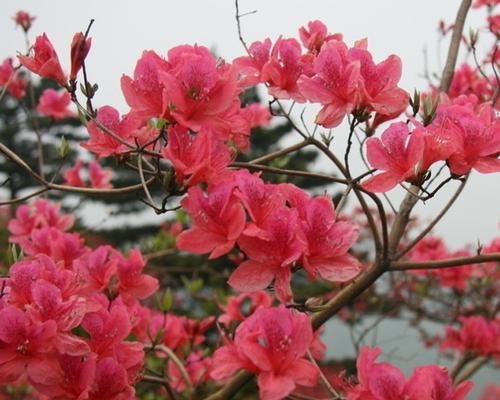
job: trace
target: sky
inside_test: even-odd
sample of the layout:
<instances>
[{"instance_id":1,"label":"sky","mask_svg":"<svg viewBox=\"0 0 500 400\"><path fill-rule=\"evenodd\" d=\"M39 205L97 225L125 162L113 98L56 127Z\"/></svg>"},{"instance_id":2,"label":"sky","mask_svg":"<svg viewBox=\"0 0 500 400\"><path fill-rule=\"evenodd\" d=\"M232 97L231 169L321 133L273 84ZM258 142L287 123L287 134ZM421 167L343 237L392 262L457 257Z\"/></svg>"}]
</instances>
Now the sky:
<instances>
[{"instance_id":1,"label":"sky","mask_svg":"<svg viewBox=\"0 0 500 400\"><path fill-rule=\"evenodd\" d=\"M132 74L136 61L144 50L151 49L163 55L172 47L182 44L201 44L211 48L228 61L243 54L243 49L238 39L235 20L234 0L185 0L181 1L163 0L124 0L118 1L86 0L82 2L55 0L5 0L0 3L0 58L6 58L26 49L21 29L15 29L11 17L20 8L38 17L30 33L31 39L45 31L57 50L64 68L69 71L69 47L73 33L85 30L91 18L96 19L91 34L93 38L92 49L87 61L90 81L100 84L95 102L98 106L109 104L126 113L127 108L120 90L119 81L122 74ZM400 56L403 63L403 75L399 85L411 93L414 88L425 89L423 48L427 48L430 70L439 71L446 55L446 42L439 45L437 31L438 20L453 22L460 0L377 0L307 0L240 0L240 13L258 11L242 18L243 35L248 43L268 37L274 40L280 35L297 38L297 29L311 20L321 19L331 32L342 32L347 43L366 37L376 61L381 61L391 54ZM466 243L486 242L499 233L500 213L500 182L497 174L488 176L474 173L457 204L436 229L437 233L445 236L454 250ZM437 213L452 193L445 189L425 205L420 204L415 211L427 219ZM484 26L485 10L472 10L467 24L476 28ZM389 196L396 202L404 196L404 191L397 187ZM318 167L330 173L335 172L331 166L323 162ZM339 127L338 136L342 135L344 127ZM152 209L149 217L154 218Z\"/></svg>"}]
</instances>

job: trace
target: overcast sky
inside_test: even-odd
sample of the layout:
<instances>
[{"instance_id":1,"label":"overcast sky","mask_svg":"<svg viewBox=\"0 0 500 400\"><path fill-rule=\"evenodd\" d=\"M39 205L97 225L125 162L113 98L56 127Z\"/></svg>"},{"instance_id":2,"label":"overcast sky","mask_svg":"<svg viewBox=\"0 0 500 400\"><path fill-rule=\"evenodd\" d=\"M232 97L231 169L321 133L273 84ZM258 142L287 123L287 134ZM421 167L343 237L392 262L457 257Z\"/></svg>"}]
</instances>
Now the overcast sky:
<instances>
[{"instance_id":1,"label":"overcast sky","mask_svg":"<svg viewBox=\"0 0 500 400\"><path fill-rule=\"evenodd\" d=\"M14 55L18 51L24 51L24 39L20 29L15 29L10 17L19 9L25 10L38 17L30 33L31 39L45 31L59 53L62 65L69 69L69 45L74 32L84 30L92 17L96 21L92 29L92 49L87 63L91 81L100 84L96 99L96 105L111 104L126 113L127 109L120 91L119 80L123 73L131 74L137 59L145 49L152 49L162 55L174 45L199 43L215 49L217 54L229 60L244 53L236 33L234 0L139 1L135 0L108 1L86 0L81 2L56 0L3 0L0 4L1 17L0 28L0 58ZM240 4L241 12L258 11L242 19L243 33L248 42L269 37L275 40L279 35L296 36L297 28L309 21L319 19L326 23L331 32L342 32L348 44L366 36L369 40L369 48L378 62L391 54L398 54L403 62L403 76L400 85L409 92L415 88L426 89L425 81L421 77L423 69L423 48L427 45L430 67L435 71L438 67L437 24L439 20L453 21L459 0L346 0L342 1L332 0L242 0ZM498 234L500 218L500 174L485 176L474 173L471 181L457 205L436 231L445 235L452 247L458 247L466 242L487 241ZM445 190L425 206L421 205L417 209L428 218L437 212L451 193ZM470 26L479 27L484 25L485 10L472 10L468 20ZM391 192L391 197L398 200L403 194L399 187ZM446 43L442 44L441 56L443 61L446 55Z\"/></svg>"}]
</instances>

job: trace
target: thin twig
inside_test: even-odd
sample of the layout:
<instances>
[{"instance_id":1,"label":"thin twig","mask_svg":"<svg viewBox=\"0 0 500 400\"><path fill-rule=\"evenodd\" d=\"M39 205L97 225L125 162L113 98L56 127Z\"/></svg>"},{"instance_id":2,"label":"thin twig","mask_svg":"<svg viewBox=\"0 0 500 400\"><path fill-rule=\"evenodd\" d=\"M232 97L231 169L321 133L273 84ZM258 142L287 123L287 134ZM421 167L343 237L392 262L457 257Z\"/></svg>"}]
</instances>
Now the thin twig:
<instances>
[{"instance_id":1,"label":"thin twig","mask_svg":"<svg viewBox=\"0 0 500 400\"><path fill-rule=\"evenodd\" d=\"M454 25L450 44L447 57L446 63L441 76L441 80L439 88L441 92L447 92L451 84L453 77L457 60L458 53L462 36L464 26L467 14L473 0L462 0L462 2L457 13Z\"/></svg>"},{"instance_id":2,"label":"thin twig","mask_svg":"<svg viewBox=\"0 0 500 400\"><path fill-rule=\"evenodd\" d=\"M500 262L500 252L495 253L489 253L475 256L451 258L444 260L437 260L416 262L410 261L395 261L391 263L390 268L391 271L419 270L422 269L439 269L443 268L456 267L473 264L477 264L491 262Z\"/></svg>"}]
</instances>

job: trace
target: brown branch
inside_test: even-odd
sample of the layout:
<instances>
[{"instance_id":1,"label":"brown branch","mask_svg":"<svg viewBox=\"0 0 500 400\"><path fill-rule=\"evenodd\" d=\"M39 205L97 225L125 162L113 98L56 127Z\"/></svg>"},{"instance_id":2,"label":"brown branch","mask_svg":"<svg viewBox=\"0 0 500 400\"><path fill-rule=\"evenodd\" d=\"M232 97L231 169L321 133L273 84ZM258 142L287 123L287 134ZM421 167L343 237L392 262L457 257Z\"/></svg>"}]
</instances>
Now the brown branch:
<instances>
[{"instance_id":1,"label":"brown branch","mask_svg":"<svg viewBox=\"0 0 500 400\"><path fill-rule=\"evenodd\" d=\"M299 176L313 178L317 178L326 180L337 183L347 184L347 180L324 174L308 172L304 171L297 170L283 169L274 167L270 167L265 165L259 164L254 164L242 162L234 162L230 164L230 167L241 168L246 168L246 169L262 171L277 174L289 175L294 176Z\"/></svg>"},{"instance_id":2,"label":"brown branch","mask_svg":"<svg viewBox=\"0 0 500 400\"><path fill-rule=\"evenodd\" d=\"M457 385L463 382L471 377L483 366L489 361L489 357L481 356L483 357L478 357L476 361L460 374L456 378L454 383Z\"/></svg>"},{"instance_id":3,"label":"brown branch","mask_svg":"<svg viewBox=\"0 0 500 400\"><path fill-rule=\"evenodd\" d=\"M40 189L27 195L15 198L5 201L0 202L0 206L10 205L25 201L33 197L35 197L46 192L50 190L49 188L42 188Z\"/></svg>"},{"instance_id":4,"label":"brown branch","mask_svg":"<svg viewBox=\"0 0 500 400\"><path fill-rule=\"evenodd\" d=\"M186 384L189 389L194 389L193 383L183 363L171 349L164 345L156 344L157 345L146 346L145 349L149 351L157 351L161 352L167 356L178 368L182 377Z\"/></svg>"},{"instance_id":5,"label":"brown branch","mask_svg":"<svg viewBox=\"0 0 500 400\"><path fill-rule=\"evenodd\" d=\"M465 179L461 183L452 197L441 211L421 233L416 237L402 250L394 257L395 261L399 259L407 253L423 239L439 222L444 216L459 197L465 187L469 175L467 175Z\"/></svg>"},{"instance_id":6,"label":"brown branch","mask_svg":"<svg viewBox=\"0 0 500 400\"><path fill-rule=\"evenodd\" d=\"M366 290L369 287L383 274L386 268L383 264L375 263L359 275L348 285L342 289L331 299L323 306L321 310L311 315L311 319L313 328L318 329L322 325L330 318L334 315L343 307Z\"/></svg>"},{"instance_id":7,"label":"brown branch","mask_svg":"<svg viewBox=\"0 0 500 400\"><path fill-rule=\"evenodd\" d=\"M475 256L451 258L446 260L426 261L417 262L407 261L398 261L392 262L389 269L392 271L417 270L424 269L437 269L462 266L472 264L477 264L491 262L500 262L500 252L495 253L489 253Z\"/></svg>"},{"instance_id":8,"label":"brown branch","mask_svg":"<svg viewBox=\"0 0 500 400\"><path fill-rule=\"evenodd\" d=\"M471 5L472 0L462 0L453 26L453 30L445 66L442 73L439 89L443 92L447 92L451 84L453 77L457 60L457 58L465 22L468 11Z\"/></svg>"},{"instance_id":9,"label":"brown branch","mask_svg":"<svg viewBox=\"0 0 500 400\"><path fill-rule=\"evenodd\" d=\"M412 193L408 193L405 197L400 205L399 209L389 235L388 248L390 258L395 252L403 236L410 218L411 211L419 199ZM419 189L415 186L413 184L410 190L414 191L418 194Z\"/></svg>"},{"instance_id":10,"label":"brown branch","mask_svg":"<svg viewBox=\"0 0 500 400\"><path fill-rule=\"evenodd\" d=\"M0 143L0 151L6 156L21 167L39 183L44 187L37 190L41 193L48 190L55 190L67 192L97 195L102 195L123 194L137 191L143 189L143 183L119 188L100 189L96 188L80 187L52 183L47 181L37 173L23 160L14 152L2 143ZM145 181L148 185L152 183L155 178L153 177ZM27 197L32 197L37 194L33 194Z\"/></svg>"},{"instance_id":11,"label":"brown branch","mask_svg":"<svg viewBox=\"0 0 500 400\"><path fill-rule=\"evenodd\" d=\"M305 140L296 144L276 151L257 158L253 159L248 162L250 164L260 164L265 162L270 161L281 156L291 153L312 144L310 140Z\"/></svg>"}]
</instances>

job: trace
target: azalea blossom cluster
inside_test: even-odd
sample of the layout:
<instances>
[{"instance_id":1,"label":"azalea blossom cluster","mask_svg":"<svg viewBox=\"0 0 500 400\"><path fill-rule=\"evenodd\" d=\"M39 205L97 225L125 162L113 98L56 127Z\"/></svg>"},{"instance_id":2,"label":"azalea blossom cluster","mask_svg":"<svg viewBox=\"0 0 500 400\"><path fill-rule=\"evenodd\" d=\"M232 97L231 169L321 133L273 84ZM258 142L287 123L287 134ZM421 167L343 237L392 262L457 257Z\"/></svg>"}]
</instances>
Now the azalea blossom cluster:
<instances>
[{"instance_id":1,"label":"azalea blossom cluster","mask_svg":"<svg viewBox=\"0 0 500 400\"><path fill-rule=\"evenodd\" d=\"M387 362L375 362L382 352L379 348L362 347L356 363L359 384L348 391L348 400L374 400L378 399L391 400L407 399L412 400L428 399L439 400L464 400L474 384L470 381L464 381L455 387L446 368L435 365L428 365L415 368L411 377L407 379L402 371L395 366Z\"/></svg>"},{"instance_id":2,"label":"azalea blossom cluster","mask_svg":"<svg viewBox=\"0 0 500 400\"><path fill-rule=\"evenodd\" d=\"M352 113L360 116L374 112L376 124L397 117L405 110L408 104L408 94L397 85L401 77L401 60L393 54L380 63L376 64L367 48L367 39L357 41L351 49L346 45L341 34L330 34L327 27L321 21L312 21L306 27L302 27L299 32L302 45L294 38L280 38L273 44L269 39L249 45L249 56L236 59L235 63L239 68L244 77L243 82L248 85L264 82L268 87L269 94L277 99L291 99L299 103L307 101L322 105L315 122L327 128L338 126L346 116Z\"/></svg>"},{"instance_id":3,"label":"azalea blossom cluster","mask_svg":"<svg viewBox=\"0 0 500 400\"><path fill-rule=\"evenodd\" d=\"M312 197L302 190L291 184L265 184L259 176L242 170L231 174L230 178L209 186L207 196L199 186L191 187L181 204L192 219L192 227L178 236L176 245L179 249L199 254L210 253L209 258L217 258L229 252L237 245L247 257L230 276L228 283L234 288L241 291L252 291L266 289L273 281L277 297L283 302L290 302L293 298L290 283L293 269L301 265L313 279L319 277L336 282L343 282L354 278L363 267L348 251L358 237L358 227L348 220L337 220L332 199L326 196Z\"/></svg>"},{"instance_id":4,"label":"azalea blossom cluster","mask_svg":"<svg viewBox=\"0 0 500 400\"><path fill-rule=\"evenodd\" d=\"M85 245L84 240L79 234L68 232L73 223L73 217L59 213L59 207L45 200L36 200L33 204L19 207L15 218L9 222L10 240L22 247L26 257L10 266L8 278L3 278L0 305L0 382L13 383L23 378L41 394L51 399L132 399L134 393L133 384L139 380L144 360L143 342L127 340L135 325L131 310L139 306L138 301L147 298L158 289L158 280L142 272L145 263L139 250L131 250L127 257L109 246L101 246L93 250Z\"/></svg>"},{"instance_id":5,"label":"azalea blossom cluster","mask_svg":"<svg viewBox=\"0 0 500 400\"><path fill-rule=\"evenodd\" d=\"M82 160L78 160L74 166L66 170L63 175L66 184L70 186L83 187L89 186L93 188L112 188L111 180L112 176L112 171L102 168L97 161L91 161L88 165L88 183L83 179L81 174L84 163Z\"/></svg>"},{"instance_id":6,"label":"azalea blossom cluster","mask_svg":"<svg viewBox=\"0 0 500 400\"><path fill-rule=\"evenodd\" d=\"M171 310L176 296L167 290L155 309L147 299L160 292L160 280L143 272L149 257L136 248L124 253L106 244L92 249L80 234L72 231L75 217L60 212L60 206L41 198L18 208L8 225L9 241L23 250L0 280L0 384L30 385L39 400L136 399L139 382L162 385L158 392L175 398L174 390L188 396L217 383L234 382L233 376L256 375L260 399L280 400L305 387L316 387L320 378L326 388L330 384L315 360L323 360L327 346L321 341L321 324L364 292L375 298L377 292L368 290L383 273L409 268L410 285L402 281L383 294L388 301L404 300L401 287L414 293L421 277L460 296L479 287L497 293L498 263L481 262L456 268L417 269L427 262L474 256L469 249L451 252L440 238L429 236L407 247L405 234L411 226L409 203L423 193L433 197L424 186L438 162L446 166L451 178L465 181L470 172L491 173L500 171L500 125L497 114L498 89L480 69L464 64L457 70L446 94L432 87L428 93L412 97L399 86L402 70L400 57L393 55L375 63L365 38L349 46L340 33L332 34L320 20L299 28L299 39L282 37L251 43L246 55L229 62L215 57L206 46L178 45L162 55L144 50L131 76L123 74L120 86L129 109L124 115L110 104L95 108L91 101L98 86L89 84L84 65L92 44L88 34L76 33L71 44L70 71L67 75L46 33L39 36L27 54L18 56L19 68L8 58L0 67L0 85L15 98L23 98L27 81L20 70L21 66L41 77L55 81L63 90L46 89L35 110L49 122L76 117L69 107L74 102L89 134L81 146L99 158L110 157L138 172L141 183L124 188L123 192L143 191L155 212L164 212L171 197L183 196L179 205L189 218L189 224L171 224L163 230L183 258L186 252L236 264L235 270L221 272L225 280L238 294L221 301L213 287L208 299L222 310L222 315L208 314L195 320L198 310L182 316ZM316 177L334 179L348 187L336 207L331 195L313 195L290 183L270 183L242 166L299 174L304 173L257 164L280 157L280 151L245 163L235 162L236 156L249 150L252 128L268 126L274 107L294 125L280 101L315 104L319 109L314 124L328 130L349 119L350 128L344 168L323 136L321 141L306 129L298 148L314 145L336 164L343 177L310 173ZM377 362L381 349L363 347L357 358L357 382L336 375L335 381L348 400L462 400L471 391L473 383L437 365L418 366L408 379L400 369L387 362ZM464 301L455 307L457 313L478 314L460 318L461 329L448 327L439 348L457 350L462 355L498 359L500 326L497 316L484 317L485 311ZM55 186L64 190L97 193L112 192L112 171L102 168L98 161L78 161L62 173L64 184L45 181L42 164L37 174L2 143L1 153L20 165L47 191ZM360 240L360 226L340 210L351 191L358 197L375 250L355 254L353 248ZM353 180L348 163L352 137L359 124L364 124L366 155L372 170ZM382 200L373 192L386 192L405 181L419 188L393 215L386 214ZM245 105L241 98L247 88L262 84L272 98L269 108L256 103ZM295 284L303 271L311 283L329 285L315 298L298 298ZM166 192L161 209L155 205L147 185L157 183ZM35 18L22 11L14 19L26 34ZM476 253L478 257L500 253L500 243L496 240ZM83 68L82 94L88 99L85 107L79 103L76 80ZM407 121L391 123L378 138L377 127L402 115ZM487 6L490 12L499 0L476 0L475 7ZM369 311L371 303L354 303L354 311ZM496 34L498 21L490 15L490 31ZM39 135L40 158L43 162L43 142ZM217 327L221 343L212 334ZM365 203L374 200L376 210ZM413 114L404 115L410 104Z\"/></svg>"},{"instance_id":7,"label":"azalea blossom cluster","mask_svg":"<svg viewBox=\"0 0 500 400\"><path fill-rule=\"evenodd\" d=\"M445 335L440 344L440 350L454 349L462 353L466 353L490 357L500 360L500 342L499 338L500 328L500 318L495 318L490 320L482 316L472 316L470 317L460 317L459 321L461 325L461 329L456 329L450 326L446 327Z\"/></svg>"},{"instance_id":8,"label":"azalea blossom cluster","mask_svg":"<svg viewBox=\"0 0 500 400\"><path fill-rule=\"evenodd\" d=\"M426 181L431 166L439 161L445 161L452 176L459 177L466 175L473 169L482 173L500 172L500 160L498 156L500 149L500 123L492 106L488 103L479 103L475 95L467 96L463 95L453 100L444 101L437 108L434 120L427 127L413 119L414 129L402 122L394 123L387 128L380 138L370 138L367 142L367 157L372 167L384 171L363 182L367 190L378 192L385 192L402 182L407 182L420 186Z\"/></svg>"}]
</instances>

